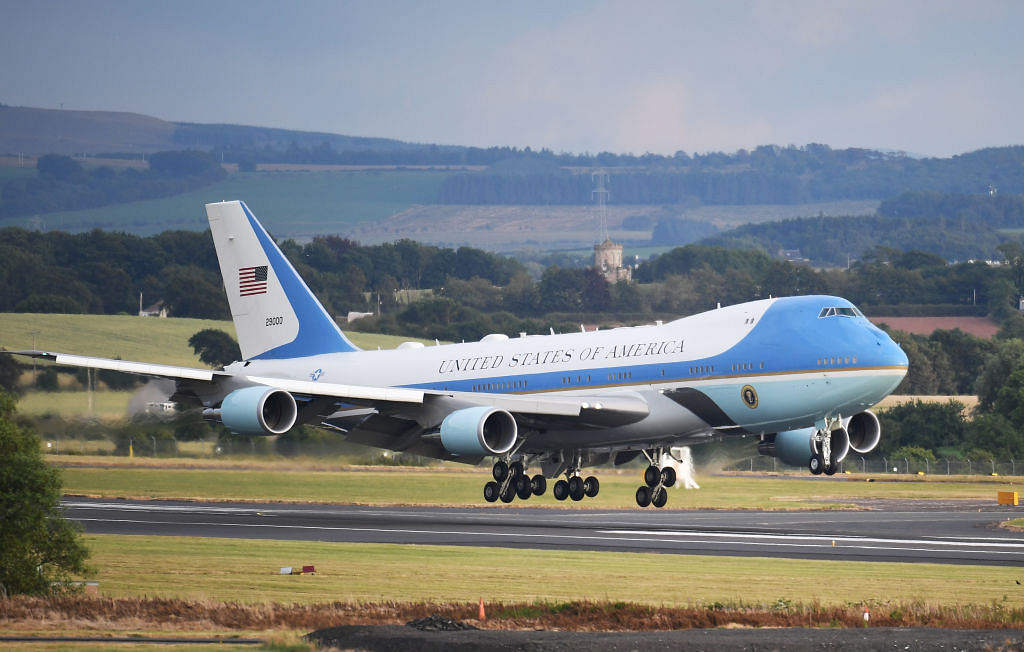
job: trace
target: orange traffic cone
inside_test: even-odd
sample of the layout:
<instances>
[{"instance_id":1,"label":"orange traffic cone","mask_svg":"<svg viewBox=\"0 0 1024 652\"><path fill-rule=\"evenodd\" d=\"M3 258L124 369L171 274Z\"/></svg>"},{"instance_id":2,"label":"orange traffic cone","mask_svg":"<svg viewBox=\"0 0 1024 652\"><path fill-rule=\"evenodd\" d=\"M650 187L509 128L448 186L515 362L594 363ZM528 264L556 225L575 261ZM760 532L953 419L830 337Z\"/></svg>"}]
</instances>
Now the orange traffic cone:
<instances>
[{"instance_id":1,"label":"orange traffic cone","mask_svg":"<svg viewBox=\"0 0 1024 652\"><path fill-rule=\"evenodd\" d=\"M479 603L479 607L478 620L481 621L485 621L486 617L485 608L482 596Z\"/></svg>"}]
</instances>

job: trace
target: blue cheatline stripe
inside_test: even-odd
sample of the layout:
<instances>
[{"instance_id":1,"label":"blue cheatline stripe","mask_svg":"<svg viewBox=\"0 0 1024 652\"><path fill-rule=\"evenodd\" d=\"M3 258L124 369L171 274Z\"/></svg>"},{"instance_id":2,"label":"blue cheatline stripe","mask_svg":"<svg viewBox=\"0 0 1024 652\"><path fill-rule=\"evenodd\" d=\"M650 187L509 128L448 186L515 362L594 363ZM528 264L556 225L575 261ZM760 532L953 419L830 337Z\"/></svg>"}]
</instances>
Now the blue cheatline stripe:
<instances>
[{"instance_id":1,"label":"blue cheatline stripe","mask_svg":"<svg viewBox=\"0 0 1024 652\"><path fill-rule=\"evenodd\" d=\"M321 354L356 351L360 350L347 339L279 249L263 229L244 203L240 202L243 210L273 269L299 322L299 330L295 339L288 343L258 354L252 359L282 359L304 357Z\"/></svg>"}]
</instances>

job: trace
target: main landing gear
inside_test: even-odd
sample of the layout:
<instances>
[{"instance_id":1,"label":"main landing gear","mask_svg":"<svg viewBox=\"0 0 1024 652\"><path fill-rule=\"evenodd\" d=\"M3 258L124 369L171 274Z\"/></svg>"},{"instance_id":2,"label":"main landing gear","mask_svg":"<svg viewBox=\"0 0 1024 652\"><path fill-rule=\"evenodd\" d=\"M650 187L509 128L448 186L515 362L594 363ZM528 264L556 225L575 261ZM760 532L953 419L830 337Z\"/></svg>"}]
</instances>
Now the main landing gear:
<instances>
[{"instance_id":1,"label":"main landing gear","mask_svg":"<svg viewBox=\"0 0 1024 652\"><path fill-rule=\"evenodd\" d=\"M839 469L839 453L836 449L841 447L841 439L833 442L833 437L841 437L841 435L834 435L832 429L818 429L812 437L812 448L813 452L808 463L808 468L813 475L825 474L832 477Z\"/></svg>"},{"instance_id":2,"label":"main landing gear","mask_svg":"<svg viewBox=\"0 0 1024 652\"><path fill-rule=\"evenodd\" d=\"M675 484L677 478L675 469L671 466L659 466L663 458L664 450L659 448L651 451L646 450L642 451L650 464L644 471L644 484L637 489L635 497L638 506L645 507L652 505L658 508L664 507L667 502L667 489Z\"/></svg>"},{"instance_id":3,"label":"main landing gear","mask_svg":"<svg viewBox=\"0 0 1024 652\"><path fill-rule=\"evenodd\" d=\"M547 487L547 480L543 474L528 476L523 461L515 461L510 464L503 460L497 460L492 469L493 481L487 482L484 488L484 497L487 502L495 502L500 499L504 503L512 503L516 498L526 500L533 496L543 495ZM598 495L600 488L599 480L592 476L581 478L578 466L564 470L566 479L561 479L554 483L553 494L557 500L562 501L570 498L574 501L579 501L586 497L594 497Z\"/></svg>"},{"instance_id":4,"label":"main landing gear","mask_svg":"<svg viewBox=\"0 0 1024 652\"><path fill-rule=\"evenodd\" d=\"M505 503L510 503L517 497L523 500L529 499L533 495L539 496L545 493L547 486L546 478L540 474L529 477L526 473L526 469L522 461L516 461L510 464L502 460L498 460L491 469L494 480L487 483L484 488L484 497L487 502L495 502L499 499Z\"/></svg>"},{"instance_id":5,"label":"main landing gear","mask_svg":"<svg viewBox=\"0 0 1024 652\"><path fill-rule=\"evenodd\" d=\"M570 497L573 501L579 501L586 497L596 497L600 488L599 480L595 476L590 476L585 479L580 476L578 471L573 472L567 471L566 474L567 479L557 481L554 486L553 493L557 500L563 501Z\"/></svg>"}]
</instances>

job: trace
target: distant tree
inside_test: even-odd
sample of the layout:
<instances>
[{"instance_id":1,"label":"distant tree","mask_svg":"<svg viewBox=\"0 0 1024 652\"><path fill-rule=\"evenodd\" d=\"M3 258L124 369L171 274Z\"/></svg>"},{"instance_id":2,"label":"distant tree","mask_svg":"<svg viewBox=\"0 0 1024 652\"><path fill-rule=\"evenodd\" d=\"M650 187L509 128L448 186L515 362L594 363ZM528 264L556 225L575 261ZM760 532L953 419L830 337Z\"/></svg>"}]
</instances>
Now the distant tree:
<instances>
[{"instance_id":1,"label":"distant tree","mask_svg":"<svg viewBox=\"0 0 1024 652\"><path fill-rule=\"evenodd\" d=\"M15 395L20 392L19 383L22 372L22 365L11 355L0 355L0 391L4 391L12 395Z\"/></svg>"},{"instance_id":2,"label":"distant tree","mask_svg":"<svg viewBox=\"0 0 1024 652\"><path fill-rule=\"evenodd\" d=\"M62 517L60 506L62 492L59 471L44 462L38 437L15 423L15 402L9 395L0 392L0 525L0 596L18 594L43 595L50 593L53 582L66 582L74 575L87 575L90 571L86 564L89 553L81 539L80 527Z\"/></svg>"},{"instance_id":3,"label":"distant tree","mask_svg":"<svg viewBox=\"0 0 1024 652\"><path fill-rule=\"evenodd\" d=\"M226 173L215 158L210 153L191 150L184 151L169 151L154 153L149 158L149 168L159 175L172 178L191 177L202 177L218 179L225 177Z\"/></svg>"},{"instance_id":4,"label":"distant tree","mask_svg":"<svg viewBox=\"0 0 1024 652\"><path fill-rule=\"evenodd\" d=\"M74 182L84 178L84 171L80 163L67 156L52 154L48 154L40 157L37 161L37 169L41 176L64 182Z\"/></svg>"},{"instance_id":5,"label":"distant tree","mask_svg":"<svg viewBox=\"0 0 1024 652\"><path fill-rule=\"evenodd\" d=\"M203 363L216 368L223 367L242 358L238 343L229 334L217 329L204 329L192 335L188 342Z\"/></svg>"}]
</instances>

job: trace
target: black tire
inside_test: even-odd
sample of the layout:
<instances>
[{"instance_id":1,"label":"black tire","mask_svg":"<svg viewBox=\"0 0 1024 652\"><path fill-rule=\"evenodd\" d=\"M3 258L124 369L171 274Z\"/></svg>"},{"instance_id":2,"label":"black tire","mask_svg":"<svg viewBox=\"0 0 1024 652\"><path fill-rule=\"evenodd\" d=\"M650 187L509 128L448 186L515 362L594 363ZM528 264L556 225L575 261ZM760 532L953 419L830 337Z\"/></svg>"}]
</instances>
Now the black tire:
<instances>
[{"instance_id":1,"label":"black tire","mask_svg":"<svg viewBox=\"0 0 1024 652\"><path fill-rule=\"evenodd\" d=\"M484 491L484 497L487 502L492 503L496 502L498 500L500 491L499 486L496 482L491 481L485 484Z\"/></svg>"},{"instance_id":2,"label":"black tire","mask_svg":"<svg viewBox=\"0 0 1024 652\"><path fill-rule=\"evenodd\" d=\"M676 470L672 467L664 467L661 471L661 482L664 487L671 487L675 485L677 478Z\"/></svg>"},{"instance_id":3,"label":"black tire","mask_svg":"<svg viewBox=\"0 0 1024 652\"><path fill-rule=\"evenodd\" d=\"M509 471L508 465L503 460L498 460L494 465L492 469L492 475L495 481L499 483L503 482L508 475Z\"/></svg>"},{"instance_id":4,"label":"black tire","mask_svg":"<svg viewBox=\"0 0 1024 652\"><path fill-rule=\"evenodd\" d=\"M524 500L528 499L533 495L531 481L526 475L520 475L515 477L512 483L514 484L516 493L519 498Z\"/></svg>"},{"instance_id":5,"label":"black tire","mask_svg":"<svg viewBox=\"0 0 1024 652\"><path fill-rule=\"evenodd\" d=\"M547 485L546 478L540 474L532 476L531 483L532 493L537 496L543 495L546 491Z\"/></svg>"},{"instance_id":6,"label":"black tire","mask_svg":"<svg viewBox=\"0 0 1024 652\"><path fill-rule=\"evenodd\" d=\"M504 490L500 494L500 500L505 503L512 503L516 496L516 492L515 487L513 483L508 483Z\"/></svg>"},{"instance_id":7,"label":"black tire","mask_svg":"<svg viewBox=\"0 0 1024 652\"><path fill-rule=\"evenodd\" d=\"M656 493L652 498L652 503L656 508L660 508L664 507L667 502L668 494L667 490L663 489Z\"/></svg>"},{"instance_id":8,"label":"black tire","mask_svg":"<svg viewBox=\"0 0 1024 652\"><path fill-rule=\"evenodd\" d=\"M598 495L600 488L600 483L597 477L591 476L584 479L584 491L587 497L593 498Z\"/></svg>"},{"instance_id":9,"label":"black tire","mask_svg":"<svg viewBox=\"0 0 1024 652\"><path fill-rule=\"evenodd\" d=\"M568 481L569 495L573 501L579 501L583 499L585 495L584 480L578 476L574 476Z\"/></svg>"},{"instance_id":10,"label":"black tire","mask_svg":"<svg viewBox=\"0 0 1024 652\"><path fill-rule=\"evenodd\" d=\"M661 472L656 465L649 465L644 472L644 481L647 486L651 488L656 487L661 481Z\"/></svg>"},{"instance_id":11,"label":"black tire","mask_svg":"<svg viewBox=\"0 0 1024 652\"><path fill-rule=\"evenodd\" d=\"M641 485L637 490L635 496L636 501L639 507L644 508L651 504L651 493L650 488L645 485Z\"/></svg>"},{"instance_id":12,"label":"black tire","mask_svg":"<svg viewBox=\"0 0 1024 652\"><path fill-rule=\"evenodd\" d=\"M563 501L569 496L569 488L568 483L564 480L558 480L554 485L553 490L553 494L556 500Z\"/></svg>"},{"instance_id":13,"label":"black tire","mask_svg":"<svg viewBox=\"0 0 1024 652\"><path fill-rule=\"evenodd\" d=\"M816 453L810 457L808 464L808 468L813 475L820 475L824 469L824 461L821 455Z\"/></svg>"},{"instance_id":14,"label":"black tire","mask_svg":"<svg viewBox=\"0 0 1024 652\"><path fill-rule=\"evenodd\" d=\"M523 463L521 461L517 461L512 463L509 467L509 471L514 478L524 476L525 470Z\"/></svg>"}]
</instances>

